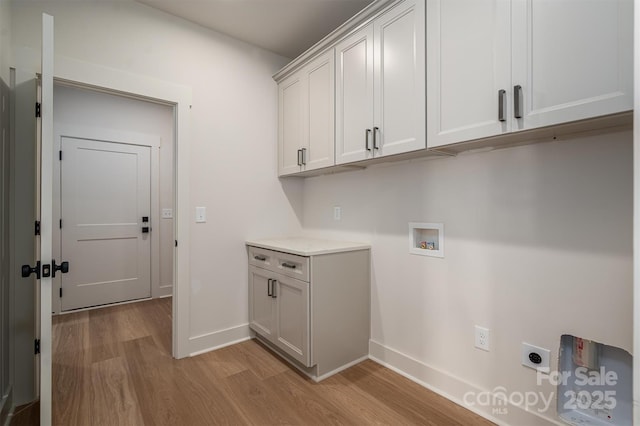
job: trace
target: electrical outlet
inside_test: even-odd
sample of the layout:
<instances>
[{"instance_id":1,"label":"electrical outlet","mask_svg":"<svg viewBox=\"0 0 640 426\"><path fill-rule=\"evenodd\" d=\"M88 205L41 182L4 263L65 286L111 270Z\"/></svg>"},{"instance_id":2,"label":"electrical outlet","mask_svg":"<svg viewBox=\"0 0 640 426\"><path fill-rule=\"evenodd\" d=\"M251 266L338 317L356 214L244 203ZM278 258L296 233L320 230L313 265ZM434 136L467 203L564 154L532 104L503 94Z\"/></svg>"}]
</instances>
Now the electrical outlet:
<instances>
[{"instance_id":1,"label":"electrical outlet","mask_svg":"<svg viewBox=\"0 0 640 426\"><path fill-rule=\"evenodd\" d=\"M173 218L172 208L163 208L161 212L161 215L163 219L169 219Z\"/></svg>"},{"instance_id":2,"label":"electrical outlet","mask_svg":"<svg viewBox=\"0 0 640 426\"><path fill-rule=\"evenodd\" d=\"M336 221L340 221L341 219L341 207L339 206L334 206L334 220Z\"/></svg>"},{"instance_id":3,"label":"electrical outlet","mask_svg":"<svg viewBox=\"0 0 640 426\"><path fill-rule=\"evenodd\" d=\"M522 345L522 365L536 370L542 372L548 373L550 370L550 350L542 348L523 342Z\"/></svg>"},{"instance_id":4,"label":"electrical outlet","mask_svg":"<svg viewBox=\"0 0 640 426\"><path fill-rule=\"evenodd\" d=\"M490 330L486 328L475 325L475 347L486 351L490 351Z\"/></svg>"}]
</instances>

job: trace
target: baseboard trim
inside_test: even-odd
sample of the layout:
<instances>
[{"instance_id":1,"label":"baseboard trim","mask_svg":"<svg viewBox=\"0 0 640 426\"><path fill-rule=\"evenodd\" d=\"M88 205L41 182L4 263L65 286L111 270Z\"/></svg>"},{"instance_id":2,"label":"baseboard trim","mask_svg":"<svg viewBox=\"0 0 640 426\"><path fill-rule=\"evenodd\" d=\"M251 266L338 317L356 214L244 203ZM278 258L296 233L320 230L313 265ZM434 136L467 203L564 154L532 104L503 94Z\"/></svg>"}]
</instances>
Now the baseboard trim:
<instances>
[{"instance_id":1,"label":"baseboard trim","mask_svg":"<svg viewBox=\"0 0 640 426\"><path fill-rule=\"evenodd\" d=\"M383 345L370 339L370 359L390 369L416 383L485 418L490 421L502 426L527 424L532 426L553 424L558 425L566 425L563 423L543 416L510 403L505 403L506 412L500 414L499 419L491 411L493 407L471 406L464 402L464 395L468 392L478 393L487 391L450 374L430 366L422 362Z\"/></svg>"},{"instance_id":2,"label":"baseboard trim","mask_svg":"<svg viewBox=\"0 0 640 426\"><path fill-rule=\"evenodd\" d=\"M350 362L333 370L322 375L314 378L312 379L316 382L319 382L331 376L341 372L366 360L369 359L369 356L365 356Z\"/></svg>"},{"instance_id":3,"label":"baseboard trim","mask_svg":"<svg viewBox=\"0 0 640 426\"><path fill-rule=\"evenodd\" d=\"M251 338L249 324L244 324L239 326L233 327L226 329L189 338L189 356L195 356L248 340Z\"/></svg>"}]
</instances>

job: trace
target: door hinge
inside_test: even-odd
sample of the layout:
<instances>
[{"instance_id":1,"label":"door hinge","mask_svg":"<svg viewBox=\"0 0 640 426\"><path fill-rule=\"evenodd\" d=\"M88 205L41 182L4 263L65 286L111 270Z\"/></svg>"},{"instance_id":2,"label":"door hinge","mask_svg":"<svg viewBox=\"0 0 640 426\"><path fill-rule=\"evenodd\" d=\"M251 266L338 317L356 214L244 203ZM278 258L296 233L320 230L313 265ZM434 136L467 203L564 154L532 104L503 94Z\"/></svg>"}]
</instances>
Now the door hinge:
<instances>
[{"instance_id":1,"label":"door hinge","mask_svg":"<svg viewBox=\"0 0 640 426\"><path fill-rule=\"evenodd\" d=\"M59 297L61 298L63 295L63 291L62 287L60 287L59 292Z\"/></svg>"},{"instance_id":2,"label":"door hinge","mask_svg":"<svg viewBox=\"0 0 640 426\"><path fill-rule=\"evenodd\" d=\"M35 115L37 118L41 117L41 104L37 102L35 105Z\"/></svg>"},{"instance_id":3,"label":"door hinge","mask_svg":"<svg viewBox=\"0 0 640 426\"><path fill-rule=\"evenodd\" d=\"M34 231L36 236L40 236L41 234L41 222L39 221L35 221L35 227Z\"/></svg>"},{"instance_id":4,"label":"door hinge","mask_svg":"<svg viewBox=\"0 0 640 426\"><path fill-rule=\"evenodd\" d=\"M40 354L40 339L35 339L34 344L34 354Z\"/></svg>"},{"instance_id":5,"label":"door hinge","mask_svg":"<svg viewBox=\"0 0 640 426\"><path fill-rule=\"evenodd\" d=\"M178 247L178 242L179 241L175 240L175 247Z\"/></svg>"},{"instance_id":6,"label":"door hinge","mask_svg":"<svg viewBox=\"0 0 640 426\"><path fill-rule=\"evenodd\" d=\"M59 161L62 161L62 150L60 150L59 153Z\"/></svg>"},{"instance_id":7,"label":"door hinge","mask_svg":"<svg viewBox=\"0 0 640 426\"><path fill-rule=\"evenodd\" d=\"M59 222L59 229L62 229L62 219L60 219Z\"/></svg>"}]
</instances>

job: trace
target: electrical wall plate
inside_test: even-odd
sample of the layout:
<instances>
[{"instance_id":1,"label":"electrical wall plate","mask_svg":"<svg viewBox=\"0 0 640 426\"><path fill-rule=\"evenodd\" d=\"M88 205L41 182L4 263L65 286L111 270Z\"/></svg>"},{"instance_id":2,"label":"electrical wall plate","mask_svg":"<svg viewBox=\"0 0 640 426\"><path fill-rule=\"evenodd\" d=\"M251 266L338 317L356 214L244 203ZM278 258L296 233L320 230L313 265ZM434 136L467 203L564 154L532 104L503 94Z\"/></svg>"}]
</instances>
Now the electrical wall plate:
<instances>
[{"instance_id":1,"label":"electrical wall plate","mask_svg":"<svg viewBox=\"0 0 640 426\"><path fill-rule=\"evenodd\" d=\"M522 345L522 365L547 374L550 370L550 352L548 349L542 348L523 342Z\"/></svg>"},{"instance_id":2,"label":"electrical wall plate","mask_svg":"<svg viewBox=\"0 0 640 426\"><path fill-rule=\"evenodd\" d=\"M476 325L475 328L475 347L482 350L486 351L490 351L490 330L484 327Z\"/></svg>"},{"instance_id":3,"label":"electrical wall plate","mask_svg":"<svg viewBox=\"0 0 640 426\"><path fill-rule=\"evenodd\" d=\"M206 207L196 207L196 217L195 219L196 223L205 223L206 221Z\"/></svg>"}]
</instances>

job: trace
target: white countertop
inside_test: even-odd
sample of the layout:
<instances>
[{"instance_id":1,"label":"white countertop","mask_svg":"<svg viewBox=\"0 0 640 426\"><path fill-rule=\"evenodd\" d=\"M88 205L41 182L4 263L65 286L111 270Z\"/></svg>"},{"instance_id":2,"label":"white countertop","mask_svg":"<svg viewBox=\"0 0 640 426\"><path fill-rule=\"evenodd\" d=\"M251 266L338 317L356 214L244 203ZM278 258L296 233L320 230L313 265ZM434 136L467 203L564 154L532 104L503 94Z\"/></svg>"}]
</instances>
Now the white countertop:
<instances>
[{"instance_id":1,"label":"white countertop","mask_svg":"<svg viewBox=\"0 0 640 426\"><path fill-rule=\"evenodd\" d=\"M266 239L246 241L246 245L250 246L274 250L304 256L309 256L334 253L370 249L370 244L364 243L340 241L318 239L302 237L286 237L288 238Z\"/></svg>"}]
</instances>

